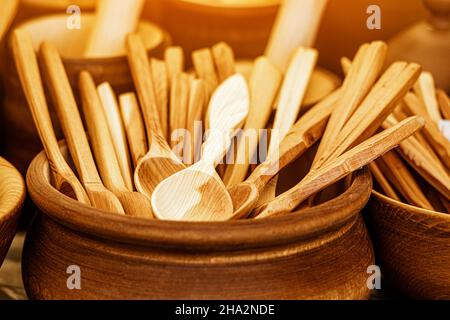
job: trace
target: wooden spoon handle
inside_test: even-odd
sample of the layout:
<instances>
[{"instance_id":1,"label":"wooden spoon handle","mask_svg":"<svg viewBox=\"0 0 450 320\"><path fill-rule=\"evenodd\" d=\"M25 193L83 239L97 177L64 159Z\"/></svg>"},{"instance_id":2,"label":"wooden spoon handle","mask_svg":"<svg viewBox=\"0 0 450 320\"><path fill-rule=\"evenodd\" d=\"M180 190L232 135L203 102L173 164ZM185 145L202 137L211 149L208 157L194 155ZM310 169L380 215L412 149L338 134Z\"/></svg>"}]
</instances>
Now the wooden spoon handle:
<instances>
[{"instance_id":1,"label":"wooden spoon handle","mask_svg":"<svg viewBox=\"0 0 450 320\"><path fill-rule=\"evenodd\" d=\"M342 91L338 89L307 112L292 128L280 144L279 153L270 154L266 161L257 167L246 181L254 183L259 191L261 192L269 181L273 177L287 165L299 157L313 144L320 138L324 131L328 120L336 102Z\"/></svg>"},{"instance_id":2,"label":"wooden spoon handle","mask_svg":"<svg viewBox=\"0 0 450 320\"><path fill-rule=\"evenodd\" d=\"M0 42L3 38L14 18L18 8L19 2L18 0L8 0L4 1L0 1Z\"/></svg>"},{"instance_id":3,"label":"wooden spoon handle","mask_svg":"<svg viewBox=\"0 0 450 320\"><path fill-rule=\"evenodd\" d=\"M98 0L96 18L90 35L87 41L87 45L85 49L85 56L90 57L103 57L122 54L124 50L125 39L127 34L135 31L137 27L139 19L145 0Z\"/></svg>"},{"instance_id":4,"label":"wooden spoon handle","mask_svg":"<svg viewBox=\"0 0 450 320\"><path fill-rule=\"evenodd\" d=\"M63 63L56 48L48 42L44 42L41 47L41 55L45 73L48 80L58 117L62 127L71 155L80 177L84 185L91 184L102 184L101 180L94 161L77 106Z\"/></svg>"},{"instance_id":5,"label":"wooden spoon handle","mask_svg":"<svg viewBox=\"0 0 450 320\"><path fill-rule=\"evenodd\" d=\"M254 212L258 219L292 211L307 198L338 181L352 172L363 167L395 147L401 142L410 136L424 125L424 119L417 117L411 117L392 127L376 135L352 149L307 177L294 187L288 191L279 196L269 203L259 208Z\"/></svg>"},{"instance_id":6,"label":"wooden spoon handle","mask_svg":"<svg viewBox=\"0 0 450 320\"><path fill-rule=\"evenodd\" d=\"M266 51L265 55L283 71L286 69L290 57L294 50L299 46L312 47L314 43L322 15L327 4L327 0L284 0L276 20Z\"/></svg>"},{"instance_id":7,"label":"wooden spoon handle","mask_svg":"<svg viewBox=\"0 0 450 320\"><path fill-rule=\"evenodd\" d=\"M158 135L162 138L158 140L165 140L165 135L161 127L158 112L157 101L152 81L152 76L151 69L147 53L144 46L142 38L138 35L132 34L127 37L128 60L130 68L142 110L143 116L147 131L147 135L149 143L152 141L151 136L154 135Z\"/></svg>"},{"instance_id":8,"label":"wooden spoon handle","mask_svg":"<svg viewBox=\"0 0 450 320\"><path fill-rule=\"evenodd\" d=\"M65 160L59 148L52 124L40 74L37 59L29 33L20 29L15 29L12 39L12 44L13 52L18 72L27 101L33 117L34 122L49 161L51 171L54 175L57 189L60 190L65 182L71 182L73 190L78 200L85 204L90 204L88 196L73 172Z\"/></svg>"},{"instance_id":9,"label":"wooden spoon handle","mask_svg":"<svg viewBox=\"0 0 450 320\"><path fill-rule=\"evenodd\" d=\"M123 179L107 123L106 117L102 108L100 99L98 95L94 81L88 71L81 71L79 78L79 85L82 102L83 110L92 147L96 159L97 166L103 182L108 189L114 193L118 192L123 192L128 190Z\"/></svg>"}]
</instances>

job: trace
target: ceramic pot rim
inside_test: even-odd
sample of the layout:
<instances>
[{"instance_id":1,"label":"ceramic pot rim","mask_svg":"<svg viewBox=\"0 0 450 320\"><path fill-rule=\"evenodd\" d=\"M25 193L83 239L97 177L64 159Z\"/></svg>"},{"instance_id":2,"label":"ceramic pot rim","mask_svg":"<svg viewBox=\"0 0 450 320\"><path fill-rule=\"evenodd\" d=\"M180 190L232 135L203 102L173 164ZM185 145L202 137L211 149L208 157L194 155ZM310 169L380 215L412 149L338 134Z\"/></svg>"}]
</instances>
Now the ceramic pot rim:
<instances>
[{"instance_id":1,"label":"ceramic pot rim","mask_svg":"<svg viewBox=\"0 0 450 320\"><path fill-rule=\"evenodd\" d=\"M258 220L248 220L221 222L183 222L152 220L110 214L84 205L64 195L55 189L48 181L45 171L48 167L46 155L42 151L32 162L27 173L27 184L31 198L44 214L68 228L95 236L119 242L162 247L205 248L248 248L275 245L313 237L337 230L350 221L355 221L357 215L370 198L372 183L371 175L366 168L356 172L351 186L339 196L319 206L303 210L301 215L296 212L281 216Z\"/></svg>"},{"instance_id":2,"label":"ceramic pot rim","mask_svg":"<svg viewBox=\"0 0 450 320\"><path fill-rule=\"evenodd\" d=\"M5 194L0 195L0 223L13 218L15 215L20 213L20 210L18 210L22 205L24 203L26 191L25 187L25 183L22 177L18 171L4 158L0 157L0 185L5 184L10 185L13 181L15 186L19 186L19 188L15 188L14 190L10 190L10 186ZM1 172L9 171L10 175L8 179L4 179ZM3 201L7 196L10 201ZM3 208L2 206L6 204Z\"/></svg>"},{"instance_id":3,"label":"ceramic pot rim","mask_svg":"<svg viewBox=\"0 0 450 320\"><path fill-rule=\"evenodd\" d=\"M373 190L372 193L373 195L378 201L383 202L388 204L396 209L399 209L405 211L412 211L416 213L444 220L447 220L450 224L450 214L443 213L422 208L417 207L412 205L401 202L384 195L377 191Z\"/></svg>"}]
</instances>

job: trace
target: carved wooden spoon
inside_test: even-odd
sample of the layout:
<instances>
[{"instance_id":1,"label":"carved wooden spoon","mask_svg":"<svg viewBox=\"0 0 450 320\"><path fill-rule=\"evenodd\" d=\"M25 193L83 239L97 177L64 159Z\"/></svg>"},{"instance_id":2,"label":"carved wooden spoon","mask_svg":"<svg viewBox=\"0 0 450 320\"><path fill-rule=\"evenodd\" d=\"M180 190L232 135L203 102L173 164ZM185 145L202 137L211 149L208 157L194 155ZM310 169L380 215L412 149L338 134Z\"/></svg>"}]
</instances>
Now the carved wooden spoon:
<instances>
[{"instance_id":1,"label":"carved wooden spoon","mask_svg":"<svg viewBox=\"0 0 450 320\"><path fill-rule=\"evenodd\" d=\"M27 32L20 29L15 29L12 39L12 47L18 72L26 98L34 120L34 122L45 150L55 182L55 187L60 191L64 193L74 193L77 200L85 204L90 205L90 201L86 192L78 179L64 158L59 148L52 124L45 95L36 55L33 46L30 35Z\"/></svg>"},{"instance_id":2,"label":"carved wooden spoon","mask_svg":"<svg viewBox=\"0 0 450 320\"><path fill-rule=\"evenodd\" d=\"M354 171L368 164L387 152L394 148L407 138L423 127L424 123L423 118L417 117L411 117L384 131L376 135L350 150L329 163L308 175L298 184L288 191L277 197L267 204L257 208L252 214L258 218L263 218L289 212L293 210L305 200L311 196L338 181Z\"/></svg>"},{"instance_id":3,"label":"carved wooden spoon","mask_svg":"<svg viewBox=\"0 0 450 320\"><path fill-rule=\"evenodd\" d=\"M279 153L272 153L267 160L256 168L247 180L228 189L233 201L234 211L232 219L240 219L246 217L256 205L261 193L269 181L290 163L299 157L322 136L329 117L337 100L340 95L341 90L337 90L311 109L294 125L280 144Z\"/></svg>"},{"instance_id":4,"label":"carved wooden spoon","mask_svg":"<svg viewBox=\"0 0 450 320\"><path fill-rule=\"evenodd\" d=\"M230 145L234 129L242 124L248 114L249 104L249 94L245 79L242 75L236 74L221 84L212 96L209 108L210 112L209 119L211 127L208 138L203 146L203 156L201 160L189 168L179 172L161 182L155 190L152 196L152 205L156 216L161 219L172 220L211 221L227 220L233 215L233 205L232 200L223 183L215 170L215 166L223 157Z\"/></svg>"},{"instance_id":5,"label":"carved wooden spoon","mask_svg":"<svg viewBox=\"0 0 450 320\"><path fill-rule=\"evenodd\" d=\"M185 166L177 156L173 153L164 137L165 135L162 130L158 113L157 101L152 81L152 77L150 65L146 51L141 37L133 34L128 36L127 41L128 57L130 68L140 103L144 120L146 126L148 143L150 149L146 155L140 159L136 168L134 177L135 185L138 191L151 198L153 192L156 187L161 181L175 173L185 168Z\"/></svg>"}]
</instances>

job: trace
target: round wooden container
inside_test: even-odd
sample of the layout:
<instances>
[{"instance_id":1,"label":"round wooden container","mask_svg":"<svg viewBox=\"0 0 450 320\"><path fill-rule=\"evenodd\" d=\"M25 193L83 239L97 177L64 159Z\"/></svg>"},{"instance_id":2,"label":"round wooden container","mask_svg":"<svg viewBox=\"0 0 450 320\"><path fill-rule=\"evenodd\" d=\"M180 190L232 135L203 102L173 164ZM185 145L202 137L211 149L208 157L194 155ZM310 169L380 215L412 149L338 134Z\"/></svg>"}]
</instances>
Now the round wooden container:
<instances>
[{"instance_id":1,"label":"round wooden container","mask_svg":"<svg viewBox=\"0 0 450 320\"><path fill-rule=\"evenodd\" d=\"M0 267L1 267L7 252L15 235L18 221L24 201L26 192L25 188L25 184L19 172L7 161L4 158L0 157Z\"/></svg>"},{"instance_id":2,"label":"round wooden container","mask_svg":"<svg viewBox=\"0 0 450 320\"><path fill-rule=\"evenodd\" d=\"M366 284L368 276L367 267L375 262L370 239L360 213L370 196L371 178L367 170L359 171L349 188L341 195L319 206L283 216L262 220L251 220L220 223L197 223L145 220L110 214L85 206L61 194L49 184L49 167L45 156L43 152L34 159L27 173L28 188L39 213L27 235L22 261L23 279L28 296L32 299L364 299L369 297L370 292ZM80 268L81 290L68 290L67 285L69 267Z\"/></svg>"},{"instance_id":3,"label":"round wooden container","mask_svg":"<svg viewBox=\"0 0 450 320\"><path fill-rule=\"evenodd\" d=\"M255 58L263 53L269 38L272 26L276 16L280 0L262 0L228 1L200 0L150 0L144 10L143 17L152 19L168 30L176 44L183 47L189 58L192 51L204 47L209 47L218 42L225 41L234 49L237 58Z\"/></svg>"},{"instance_id":4,"label":"round wooden container","mask_svg":"<svg viewBox=\"0 0 450 320\"><path fill-rule=\"evenodd\" d=\"M29 30L37 50L42 41L48 40L53 42L62 54L67 73L76 92L79 72L83 70L89 70L97 83L109 81L117 94L131 90L133 85L125 53L121 56L102 58L81 58L84 47L86 36L90 29L94 16L90 14L82 14L81 29L77 30L70 30L66 28L67 15L52 15L28 21L19 27ZM31 114L28 109L15 68L14 62L9 53L8 60L8 67L4 75L5 93L4 103L0 115L4 132L3 151L7 158L24 174L30 162L33 158L42 148L39 138L34 126ZM155 25L148 22L142 21L139 26L138 32L143 36L149 55L161 57L170 40L168 34ZM56 120L55 128L59 137L60 131ZM56 119L55 112L51 114Z\"/></svg>"},{"instance_id":5,"label":"round wooden container","mask_svg":"<svg viewBox=\"0 0 450 320\"><path fill-rule=\"evenodd\" d=\"M389 198L375 191L374 190L367 209L369 216L371 229L377 257L380 261L382 273L400 289L409 296L419 299L450 299L450 215L427 210L408 205Z\"/></svg>"}]
</instances>

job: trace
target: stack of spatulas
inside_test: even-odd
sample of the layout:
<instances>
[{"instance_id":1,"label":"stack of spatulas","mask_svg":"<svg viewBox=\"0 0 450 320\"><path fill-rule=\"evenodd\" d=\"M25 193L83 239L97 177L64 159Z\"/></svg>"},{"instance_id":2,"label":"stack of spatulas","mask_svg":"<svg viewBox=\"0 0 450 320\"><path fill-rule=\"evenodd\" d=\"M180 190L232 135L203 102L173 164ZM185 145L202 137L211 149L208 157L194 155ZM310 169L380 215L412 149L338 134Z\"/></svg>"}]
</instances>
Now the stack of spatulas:
<instances>
[{"instance_id":1,"label":"stack of spatulas","mask_svg":"<svg viewBox=\"0 0 450 320\"><path fill-rule=\"evenodd\" d=\"M384 59L387 48L381 41L362 45L352 63L348 63L348 73L342 86L309 110L302 110L302 102L317 61L318 51L301 47L294 53L284 74L264 56L256 58L249 78L237 73L233 52L225 43L196 51L192 55L194 71L186 70L183 48L171 47L166 50L164 60L148 57L142 39L134 34L127 37L128 60L136 91L119 95L118 100L107 82L97 87L89 72L81 71L79 79L81 106L77 105L60 57L51 43L42 43L39 54L42 68L42 77L30 38L23 30L16 30L13 37L13 52L22 84L49 161L55 187L83 203L105 211L132 216L170 220L203 221L220 221L249 218L262 218L292 212L304 202L313 203L316 194L398 146L412 144L407 139L429 122L419 114L411 112L399 119L396 107L409 99L411 90L420 78L421 66L398 61L384 70ZM319 147L309 173L291 189L279 195L275 195L273 184L281 170L301 156L320 140ZM75 169L71 168L61 153L54 134L48 111L43 80L51 95ZM243 139L253 130L257 136L256 142ZM253 165L254 154L260 155L258 165ZM260 142L270 135L270 141Z\"/></svg>"}]
</instances>

